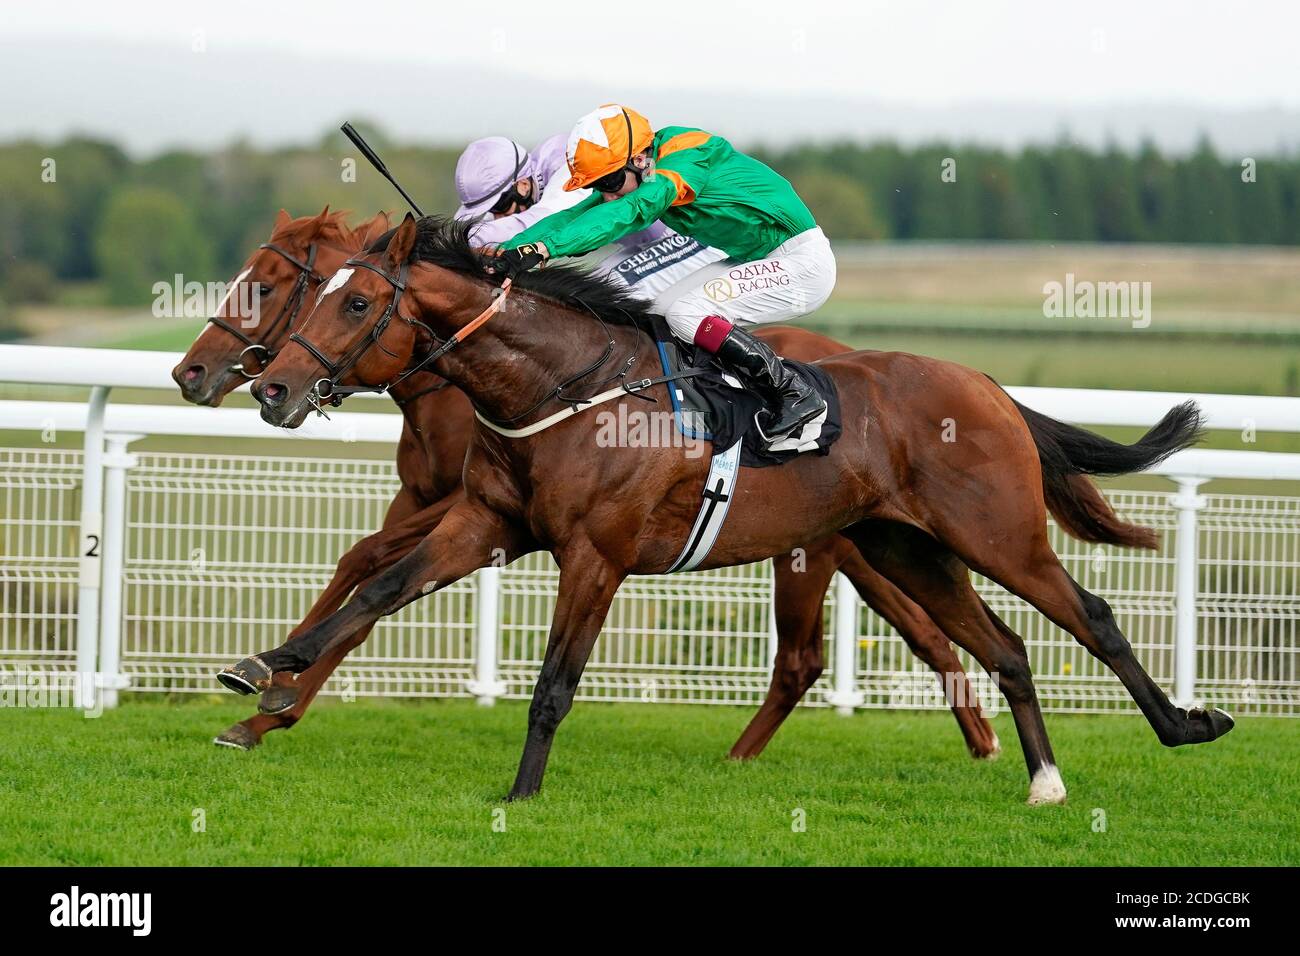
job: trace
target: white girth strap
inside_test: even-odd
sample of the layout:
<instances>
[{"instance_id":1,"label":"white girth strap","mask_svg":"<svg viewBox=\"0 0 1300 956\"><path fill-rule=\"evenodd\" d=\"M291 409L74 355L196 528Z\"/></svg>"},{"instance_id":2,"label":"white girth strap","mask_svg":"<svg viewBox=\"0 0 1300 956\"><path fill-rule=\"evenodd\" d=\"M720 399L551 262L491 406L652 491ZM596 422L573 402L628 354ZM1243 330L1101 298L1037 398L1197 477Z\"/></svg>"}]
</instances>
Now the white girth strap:
<instances>
[{"instance_id":1,"label":"white girth strap","mask_svg":"<svg viewBox=\"0 0 1300 956\"><path fill-rule=\"evenodd\" d=\"M536 434L563 420L578 414L592 407L630 393L620 386L608 390L583 401L580 406L567 408L527 426L517 429L508 429L494 423L487 419L475 410L477 420L492 431L510 438L522 438Z\"/></svg>"}]
</instances>

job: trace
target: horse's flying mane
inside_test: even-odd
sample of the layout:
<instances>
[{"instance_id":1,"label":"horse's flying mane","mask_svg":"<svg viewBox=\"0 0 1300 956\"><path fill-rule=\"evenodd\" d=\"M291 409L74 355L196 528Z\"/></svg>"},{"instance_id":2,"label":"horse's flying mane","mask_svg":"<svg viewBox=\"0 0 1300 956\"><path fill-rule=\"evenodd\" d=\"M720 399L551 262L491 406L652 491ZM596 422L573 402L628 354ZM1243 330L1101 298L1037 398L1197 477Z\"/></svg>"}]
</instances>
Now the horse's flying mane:
<instances>
[{"instance_id":1,"label":"horse's flying mane","mask_svg":"<svg viewBox=\"0 0 1300 956\"><path fill-rule=\"evenodd\" d=\"M622 286L610 279L575 266L550 266L518 275L513 284L516 288L549 298L584 313L595 313L608 323L637 327L648 332L651 313L649 304L628 294ZM415 244L409 261L428 263L481 278L498 285L502 279L487 270L493 259L476 251L469 238L472 221L460 221L438 216L428 216L418 220ZM385 252L396 228L381 235L368 249L368 253Z\"/></svg>"},{"instance_id":2,"label":"horse's flying mane","mask_svg":"<svg viewBox=\"0 0 1300 956\"><path fill-rule=\"evenodd\" d=\"M347 225L348 211L331 212L327 210L320 215L295 218L273 231L271 241L282 242L293 240L302 245L315 241L323 243L345 251L359 251L380 221L388 218L382 213L361 223L354 229Z\"/></svg>"}]
</instances>

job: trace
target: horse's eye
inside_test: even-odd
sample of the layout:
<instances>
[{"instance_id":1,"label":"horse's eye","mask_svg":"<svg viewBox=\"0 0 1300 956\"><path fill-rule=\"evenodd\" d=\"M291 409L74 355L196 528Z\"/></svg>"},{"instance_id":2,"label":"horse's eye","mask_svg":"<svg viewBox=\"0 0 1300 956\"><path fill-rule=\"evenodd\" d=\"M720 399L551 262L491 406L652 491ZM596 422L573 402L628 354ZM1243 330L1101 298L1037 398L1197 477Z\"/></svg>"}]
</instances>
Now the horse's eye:
<instances>
[{"instance_id":1,"label":"horse's eye","mask_svg":"<svg viewBox=\"0 0 1300 956\"><path fill-rule=\"evenodd\" d=\"M359 296L355 296L350 299L348 306L349 311L355 314L360 314L365 312L368 307L368 301Z\"/></svg>"},{"instance_id":2,"label":"horse's eye","mask_svg":"<svg viewBox=\"0 0 1300 956\"><path fill-rule=\"evenodd\" d=\"M259 295L263 297L270 295L273 291L273 286L265 283L258 283Z\"/></svg>"}]
</instances>

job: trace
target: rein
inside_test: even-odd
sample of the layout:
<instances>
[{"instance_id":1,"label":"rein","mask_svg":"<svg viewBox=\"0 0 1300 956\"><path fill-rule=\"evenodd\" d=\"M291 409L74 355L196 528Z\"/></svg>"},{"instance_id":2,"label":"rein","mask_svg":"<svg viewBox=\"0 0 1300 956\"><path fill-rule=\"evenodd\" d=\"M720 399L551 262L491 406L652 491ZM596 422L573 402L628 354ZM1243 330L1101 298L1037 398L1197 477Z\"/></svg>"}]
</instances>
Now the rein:
<instances>
[{"instance_id":1,"label":"rein","mask_svg":"<svg viewBox=\"0 0 1300 956\"><path fill-rule=\"evenodd\" d=\"M400 301L407 288L409 264L403 262L396 277L370 262L350 258L344 265L367 269L384 278L394 289L393 297L380 319L368 334L336 361L332 361L313 343L300 333L292 333L289 338L304 348L327 374L315 382L307 399L318 414L328 418L324 404L339 405L346 396L361 393L387 393L411 376L448 354L503 308L513 286L513 279L507 279L493 294L493 301L484 310L391 381L380 385L341 386L337 382L355 367L371 348L377 347L391 357L398 357L383 346L381 339L394 317L426 332L435 343L441 339L424 323L400 313ZM565 395L565 390L603 367L613 355L616 343L605 320L594 310L582 303L601 325L607 340L601 355L586 367L566 378L521 413L499 421L491 420L475 407L476 418L492 430L508 437L527 437L595 405L627 394L653 403L653 398L638 394L651 386L704 373L703 369L683 370L671 375L628 382L626 378L636 360L635 354L628 357L619 369L595 385L599 387L618 379L620 385L594 395L580 398ZM529 416L550 401L560 401L570 407L528 426L514 430L508 426ZM446 387L445 381L397 402L399 407L420 396Z\"/></svg>"},{"instance_id":2,"label":"rein","mask_svg":"<svg viewBox=\"0 0 1300 956\"><path fill-rule=\"evenodd\" d=\"M284 325L292 326L305 302L307 288L311 281L320 282L324 279L313 271L318 247L313 242L309 246L306 261L301 260L275 244L268 242L259 245L258 249L270 249L298 268L299 274L279 314L268 328L263 338L269 340L277 329ZM262 353L258 363L263 371L279 352L253 339L241 329L219 317L208 317L207 322L216 326L244 343L245 347L239 354L237 363L229 367L228 371L236 372L253 381L263 373L251 373L245 366L244 356L252 352Z\"/></svg>"},{"instance_id":3,"label":"rein","mask_svg":"<svg viewBox=\"0 0 1300 956\"><path fill-rule=\"evenodd\" d=\"M448 379L440 379L434 384L402 398L399 398L393 395L393 401L399 408L404 407L411 402L426 395L438 392L446 388L452 384Z\"/></svg>"}]
</instances>

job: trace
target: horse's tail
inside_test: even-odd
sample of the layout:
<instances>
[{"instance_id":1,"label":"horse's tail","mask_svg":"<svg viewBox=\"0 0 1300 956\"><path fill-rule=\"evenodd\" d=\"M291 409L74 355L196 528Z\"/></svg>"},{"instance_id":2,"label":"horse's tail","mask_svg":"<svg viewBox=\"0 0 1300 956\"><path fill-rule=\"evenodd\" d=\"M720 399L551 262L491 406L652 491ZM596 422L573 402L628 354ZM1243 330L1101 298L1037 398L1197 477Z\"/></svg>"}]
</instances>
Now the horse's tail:
<instances>
[{"instance_id":1,"label":"horse's tail","mask_svg":"<svg viewBox=\"0 0 1300 956\"><path fill-rule=\"evenodd\" d=\"M1114 476L1144 470L1200 440L1205 428L1199 408L1191 399L1173 408L1135 444L1124 445L1030 409L1012 399L1028 426L1040 457L1044 495L1047 508L1066 532L1083 541L1153 549L1159 548L1159 534L1155 529L1126 522L1118 517L1088 476Z\"/></svg>"}]
</instances>

